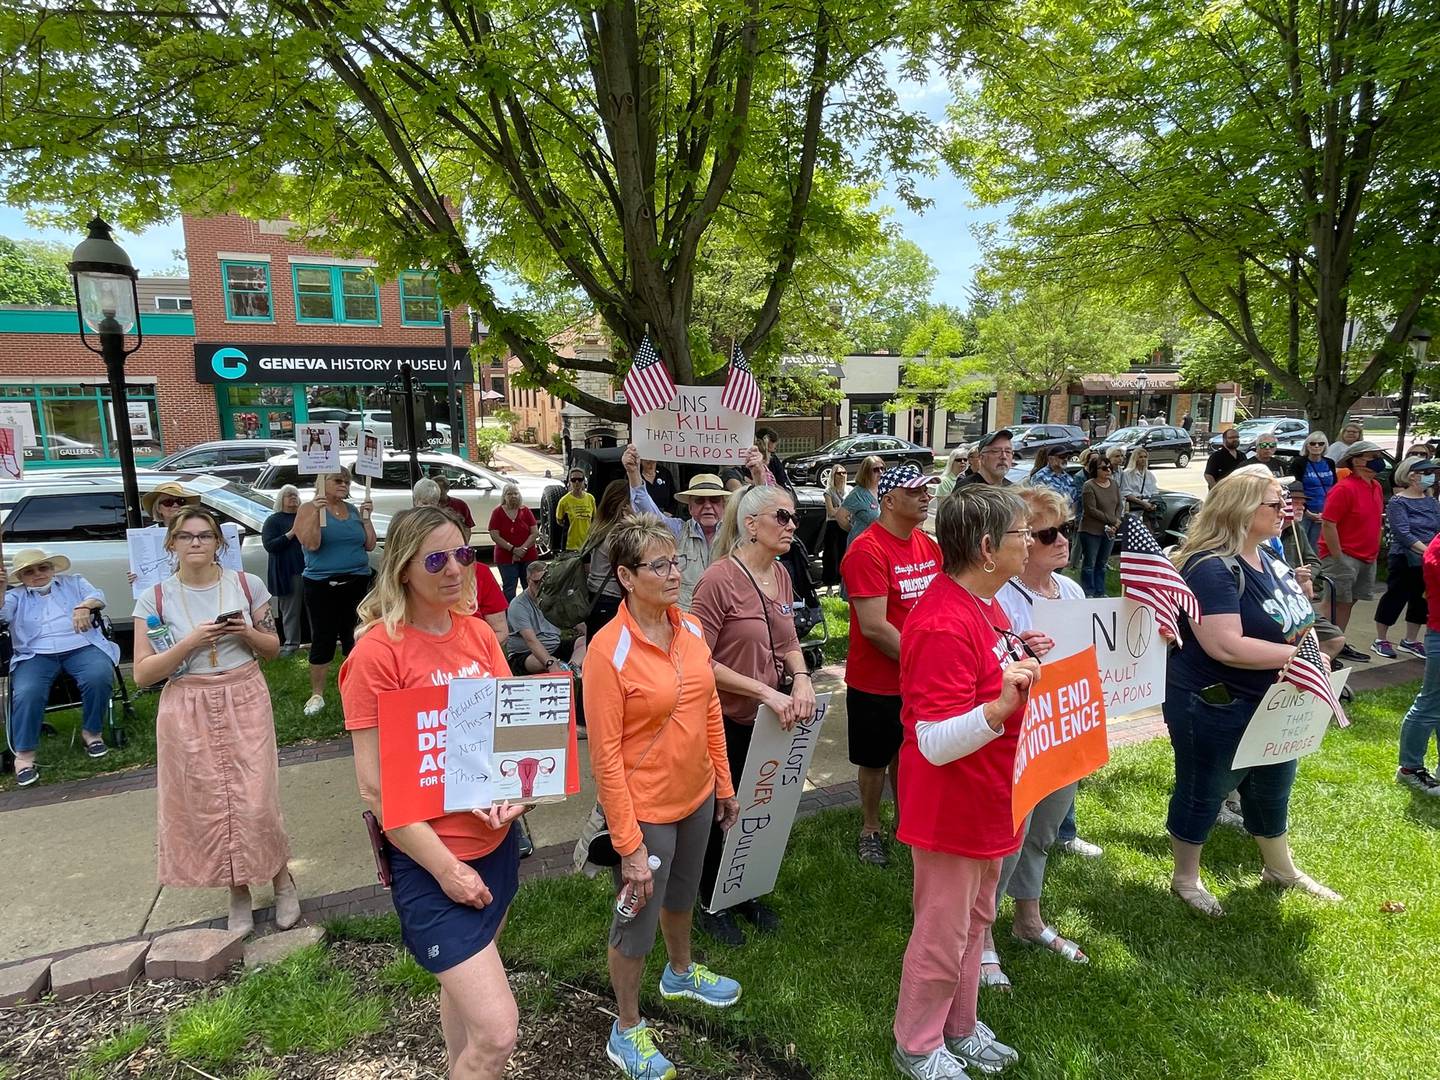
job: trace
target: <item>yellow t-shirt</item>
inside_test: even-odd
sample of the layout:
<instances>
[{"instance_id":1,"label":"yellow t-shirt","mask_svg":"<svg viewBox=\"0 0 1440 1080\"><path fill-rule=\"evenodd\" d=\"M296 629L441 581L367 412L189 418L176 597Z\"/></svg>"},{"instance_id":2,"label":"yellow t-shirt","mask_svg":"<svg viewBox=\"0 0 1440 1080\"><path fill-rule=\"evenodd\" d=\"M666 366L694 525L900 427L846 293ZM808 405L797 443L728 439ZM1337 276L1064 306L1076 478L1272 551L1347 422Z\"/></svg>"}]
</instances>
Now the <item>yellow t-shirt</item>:
<instances>
[{"instance_id":1,"label":"yellow t-shirt","mask_svg":"<svg viewBox=\"0 0 1440 1080\"><path fill-rule=\"evenodd\" d=\"M596 502L593 494L587 492L578 496L567 492L558 500L556 511L556 521L562 523L568 522L566 550L579 550L584 544L588 536L596 509Z\"/></svg>"}]
</instances>

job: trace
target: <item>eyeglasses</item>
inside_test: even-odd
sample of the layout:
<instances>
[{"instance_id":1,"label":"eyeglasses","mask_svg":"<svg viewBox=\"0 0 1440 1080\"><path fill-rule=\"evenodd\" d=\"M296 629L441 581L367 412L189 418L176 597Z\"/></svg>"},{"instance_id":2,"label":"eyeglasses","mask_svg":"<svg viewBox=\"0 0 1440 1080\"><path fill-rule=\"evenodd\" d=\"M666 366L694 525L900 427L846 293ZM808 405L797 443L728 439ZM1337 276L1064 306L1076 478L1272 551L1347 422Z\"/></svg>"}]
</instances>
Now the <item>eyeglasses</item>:
<instances>
[{"instance_id":1,"label":"eyeglasses","mask_svg":"<svg viewBox=\"0 0 1440 1080\"><path fill-rule=\"evenodd\" d=\"M212 531L206 531L197 533L181 531L174 534L174 542L193 545L198 543L202 544L216 541L216 534Z\"/></svg>"},{"instance_id":2,"label":"eyeglasses","mask_svg":"<svg viewBox=\"0 0 1440 1080\"><path fill-rule=\"evenodd\" d=\"M781 528L799 523L797 516L793 511L783 508L776 508L770 511L763 511L759 516L773 516Z\"/></svg>"},{"instance_id":3,"label":"eyeglasses","mask_svg":"<svg viewBox=\"0 0 1440 1080\"><path fill-rule=\"evenodd\" d=\"M1278 443L1271 441L1265 442L1257 442L1255 445L1257 449L1268 448L1273 449L1277 448Z\"/></svg>"},{"instance_id":4,"label":"eyeglasses","mask_svg":"<svg viewBox=\"0 0 1440 1080\"><path fill-rule=\"evenodd\" d=\"M1061 525L1039 530L1031 530L1032 539L1044 546L1049 546L1055 543L1057 539L1062 536L1068 540L1073 535L1074 527L1070 522Z\"/></svg>"},{"instance_id":5,"label":"eyeglasses","mask_svg":"<svg viewBox=\"0 0 1440 1080\"><path fill-rule=\"evenodd\" d=\"M1027 528L1006 530L1005 535L1021 535L1027 543L1033 538L1033 533L1031 529Z\"/></svg>"},{"instance_id":6,"label":"eyeglasses","mask_svg":"<svg viewBox=\"0 0 1440 1080\"><path fill-rule=\"evenodd\" d=\"M469 567L475 563L475 553L473 548L469 546L463 546L451 551L439 551L428 554L424 557L423 564L426 571L431 574L439 574L447 565L449 560L452 556L460 567Z\"/></svg>"},{"instance_id":7,"label":"eyeglasses","mask_svg":"<svg viewBox=\"0 0 1440 1080\"><path fill-rule=\"evenodd\" d=\"M1039 661L1039 657L1034 651L1019 635L1010 630L995 627L992 623L992 629L1001 636L1006 645L1007 652L1013 660L1019 660L1028 657Z\"/></svg>"},{"instance_id":8,"label":"eyeglasses","mask_svg":"<svg viewBox=\"0 0 1440 1080\"><path fill-rule=\"evenodd\" d=\"M157 505L166 508L177 508L187 505L188 500L181 498L168 497L157 500Z\"/></svg>"},{"instance_id":9,"label":"eyeglasses","mask_svg":"<svg viewBox=\"0 0 1440 1080\"><path fill-rule=\"evenodd\" d=\"M992 447L985 447L981 452L984 454L992 454L1000 456L1014 456L1014 451L1013 447Z\"/></svg>"},{"instance_id":10,"label":"eyeglasses","mask_svg":"<svg viewBox=\"0 0 1440 1080\"><path fill-rule=\"evenodd\" d=\"M1277 514L1282 512L1284 504L1278 500L1274 502L1263 502L1259 505L1264 508L1268 508Z\"/></svg>"},{"instance_id":11,"label":"eyeglasses","mask_svg":"<svg viewBox=\"0 0 1440 1080\"><path fill-rule=\"evenodd\" d=\"M646 563L636 565L631 568L637 570L643 567L648 568L658 577L667 577L673 572L681 572L687 564L687 557L683 555L678 555L672 558L659 558Z\"/></svg>"}]
</instances>

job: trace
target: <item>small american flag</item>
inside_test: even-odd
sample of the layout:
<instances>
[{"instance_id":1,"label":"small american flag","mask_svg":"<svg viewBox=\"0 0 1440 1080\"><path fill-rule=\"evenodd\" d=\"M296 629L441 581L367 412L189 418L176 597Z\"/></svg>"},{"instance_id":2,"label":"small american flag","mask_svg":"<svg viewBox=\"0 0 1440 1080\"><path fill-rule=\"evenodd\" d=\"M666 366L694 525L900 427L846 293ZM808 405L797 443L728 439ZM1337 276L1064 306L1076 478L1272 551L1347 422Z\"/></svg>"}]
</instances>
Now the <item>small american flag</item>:
<instances>
[{"instance_id":1,"label":"small american flag","mask_svg":"<svg viewBox=\"0 0 1440 1080\"><path fill-rule=\"evenodd\" d=\"M1280 674L1280 679L1299 690L1315 695L1334 712L1338 726L1345 727L1349 725L1349 721L1333 689L1329 673L1330 665L1321 652L1314 632L1308 629L1301 641L1297 652Z\"/></svg>"},{"instance_id":2,"label":"small american flag","mask_svg":"<svg viewBox=\"0 0 1440 1080\"><path fill-rule=\"evenodd\" d=\"M760 418L762 406L762 398L760 389L748 360L738 344L734 344L725 386L722 396L722 405L751 418Z\"/></svg>"},{"instance_id":3,"label":"small american flag","mask_svg":"<svg viewBox=\"0 0 1440 1080\"><path fill-rule=\"evenodd\" d=\"M1161 629L1179 640L1177 611L1183 611L1191 620L1200 621L1200 610L1198 600L1137 515L1127 515L1122 521L1120 529L1121 554L1120 561L1120 578L1124 594L1151 609Z\"/></svg>"},{"instance_id":4,"label":"small american flag","mask_svg":"<svg viewBox=\"0 0 1440 1080\"><path fill-rule=\"evenodd\" d=\"M675 397L676 387L668 370L647 334L644 338L623 381L623 388L633 416L642 416L665 406Z\"/></svg>"},{"instance_id":5,"label":"small american flag","mask_svg":"<svg viewBox=\"0 0 1440 1080\"><path fill-rule=\"evenodd\" d=\"M1288 490L1282 488L1281 493L1281 500L1284 526L1288 527L1295 522L1295 514L1293 502L1290 494Z\"/></svg>"}]
</instances>

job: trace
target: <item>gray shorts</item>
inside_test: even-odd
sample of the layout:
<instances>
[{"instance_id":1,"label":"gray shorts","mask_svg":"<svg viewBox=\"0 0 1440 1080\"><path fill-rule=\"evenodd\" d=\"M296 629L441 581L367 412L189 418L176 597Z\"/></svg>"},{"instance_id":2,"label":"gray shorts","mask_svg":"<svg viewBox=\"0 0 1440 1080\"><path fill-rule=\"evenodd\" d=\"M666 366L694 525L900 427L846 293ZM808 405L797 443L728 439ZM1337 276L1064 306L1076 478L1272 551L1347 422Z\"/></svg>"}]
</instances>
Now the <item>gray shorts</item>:
<instances>
[{"instance_id":1,"label":"gray shorts","mask_svg":"<svg viewBox=\"0 0 1440 1080\"><path fill-rule=\"evenodd\" d=\"M1329 578L1334 590L1333 600L1339 603L1352 603L1359 600L1371 600L1377 566L1375 562L1365 562L1347 555L1340 553L1328 555L1321 562L1322 572Z\"/></svg>"},{"instance_id":2,"label":"gray shorts","mask_svg":"<svg viewBox=\"0 0 1440 1080\"><path fill-rule=\"evenodd\" d=\"M1339 638L1343 639L1345 634L1337 625L1325 617L1317 615L1313 626L1319 642L1323 643Z\"/></svg>"},{"instance_id":3,"label":"gray shorts","mask_svg":"<svg viewBox=\"0 0 1440 1080\"><path fill-rule=\"evenodd\" d=\"M635 958L646 956L654 945L661 907L670 912L688 912L694 908L699 891L702 867L714 818L714 791L689 817L667 824L638 823L649 854L660 857L661 866L653 872L651 899L630 923L621 926L618 917L612 918L608 943L626 957ZM617 866L612 872L617 894L623 882Z\"/></svg>"}]
</instances>

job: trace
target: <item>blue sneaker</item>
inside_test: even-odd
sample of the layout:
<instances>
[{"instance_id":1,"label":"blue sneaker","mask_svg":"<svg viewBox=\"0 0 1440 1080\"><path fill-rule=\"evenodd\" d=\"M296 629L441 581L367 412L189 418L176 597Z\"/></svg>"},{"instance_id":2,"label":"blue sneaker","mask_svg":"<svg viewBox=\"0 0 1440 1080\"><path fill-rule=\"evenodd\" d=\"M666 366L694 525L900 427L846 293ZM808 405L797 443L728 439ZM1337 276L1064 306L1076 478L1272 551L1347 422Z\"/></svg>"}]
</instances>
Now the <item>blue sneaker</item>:
<instances>
[{"instance_id":1,"label":"blue sneaker","mask_svg":"<svg viewBox=\"0 0 1440 1080\"><path fill-rule=\"evenodd\" d=\"M717 1008L724 1008L734 1004L741 997L741 987L737 981L714 973L700 963L692 961L689 970L683 974L676 974L667 962L659 982L659 989L662 997L667 1000L689 998Z\"/></svg>"},{"instance_id":2,"label":"blue sneaker","mask_svg":"<svg viewBox=\"0 0 1440 1080\"><path fill-rule=\"evenodd\" d=\"M677 1075L675 1067L655 1046L653 1031L642 1017L639 1025L623 1031L618 1026L618 1020L613 1024L606 1048L607 1057L629 1077L635 1080L673 1080Z\"/></svg>"}]
</instances>

